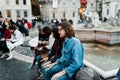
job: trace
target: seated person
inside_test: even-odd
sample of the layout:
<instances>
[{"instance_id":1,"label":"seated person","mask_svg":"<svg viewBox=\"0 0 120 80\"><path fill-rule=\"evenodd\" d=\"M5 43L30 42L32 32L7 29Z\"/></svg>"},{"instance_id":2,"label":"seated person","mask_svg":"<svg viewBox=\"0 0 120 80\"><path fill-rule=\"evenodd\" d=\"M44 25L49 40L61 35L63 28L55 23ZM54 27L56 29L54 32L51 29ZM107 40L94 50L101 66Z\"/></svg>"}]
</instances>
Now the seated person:
<instances>
[{"instance_id":1,"label":"seated person","mask_svg":"<svg viewBox=\"0 0 120 80\"><path fill-rule=\"evenodd\" d=\"M59 31L60 37L63 41L62 52L62 56L53 63L47 66L47 70L46 68L45 73L44 79L47 80L74 80L73 78L75 73L79 70L77 69L84 67L83 60L84 54L84 50L82 44L79 40L80 39L78 39L74 37L75 33L73 29L71 24L69 22L65 21L61 23L60 23L58 27Z\"/></svg>"},{"instance_id":2,"label":"seated person","mask_svg":"<svg viewBox=\"0 0 120 80\"><path fill-rule=\"evenodd\" d=\"M120 67L119 69L116 76L117 76L118 80L120 80Z\"/></svg>"},{"instance_id":3,"label":"seated person","mask_svg":"<svg viewBox=\"0 0 120 80\"><path fill-rule=\"evenodd\" d=\"M10 49L8 50L11 51L16 47L22 44L23 44L24 40L24 38L21 32L16 29L16 26L12 25L9 27L9 29L12 34L10 39L6 39L6 45L4 49L3 50L4 54L6 52L6 48ZM10 54L8 58L6 59L8 60L13 58L13 53L10 52Z\"/></svg>"},{"instance_id":4,"label":"seated person","mask_svg":"<svg viewBox=\"0 0 120 80\"><path fill-rule=\"evenodd\" d=\"M50 52L48 55L49 56L45 58L40 61L45 61L45 63L43 64L44 68L47 64L47 63L51 63L55 62L58 57L59 59L61 55L62 41L59 36L58 30L59 29L55 27L55 28L52 29L52 34L55 39L54 43Z\"/></svg>"},{"instance_id":5,"label":"seated person","mask_svg":"<svg viewBox=\"0 0 120 80\"><path fill-rule=\"evenodd\" d=\"M6 40L11 38L11 33L9 29L8 30L9 26L9 21L8 20L4 20L6 21L4 22L6 26L6 28L5 32L3 36L0 40L0 50L1 52L6 44ZM5 51L8 52L8 51L9 50ZM3 51L3 53L4 53L4 52Z\"/></svg>"},{"instance_id":6,"label":"seated person","mask_svg":"<svg viewBox=\"0 0 120 80\"><path fill-rule=\"evenodd\" d=\"M44 71L47 66L48 65L56 61L56 59L61 57L62 41L60 38L60 36L58 32L58 28L56 27L55 26L52 30L52 34L55 39L54 43L50 52L47 57L42 59L41 62L43 61L44 62L41 66L41 71L43 72L39 75L42 77L43 77L43 74L41 74L45 72Z\"/></svg>"},{"instance_id":7,"label":"seated person","mask_svg":"<svg viewBox=\"0 0 120 80\"><path fill-rule=\"evenodd\" d=\"M39 29L39 40L38 45L35 49L34 59L32 64L28 67L28 69L32 69L34 66L36 62L37 61L38 61L38 65L40 65L40 61L43 57L44 58L45 55L43 54L46 54L51 48L54 42L54 38L50 35L51 33L51 28L50 28L46 26L45 28L44 26L43 30L41 27L37 29Z\"/></svg>"},{"instance_id":8,"label":"seated person","mask_svg":"<svg viewBox=\"0 0 120 80\"><path fill-rule=\"evenodd\" d=\"M5 45L6 45L6 40L11 38L11 33L9 29L6 29L5 33L4 34L2 39L1 37L0 44L0 50L3 50ZM8 52L10 51L6 49L5 51ZM4 50L3 53L5 53Z\"/></svg>"},{"instance_id":9,"label":"seated person","mask_svg":"<svg viewBox=\"0 0 120 80\"><path fill-rule=\"evenodd\" d=\"M6 29L4 34L0 41L0 52L1 50L3 54L2 54L1 58L3 58L7 55L5 53L9 52L9 49L5 46L8 46L6 44L6 40L11 38L12 33L11 33L9 29L10 23L9 25L9 20L5 20L4 22L6 26Z\"/></svg>"}]
</instances>

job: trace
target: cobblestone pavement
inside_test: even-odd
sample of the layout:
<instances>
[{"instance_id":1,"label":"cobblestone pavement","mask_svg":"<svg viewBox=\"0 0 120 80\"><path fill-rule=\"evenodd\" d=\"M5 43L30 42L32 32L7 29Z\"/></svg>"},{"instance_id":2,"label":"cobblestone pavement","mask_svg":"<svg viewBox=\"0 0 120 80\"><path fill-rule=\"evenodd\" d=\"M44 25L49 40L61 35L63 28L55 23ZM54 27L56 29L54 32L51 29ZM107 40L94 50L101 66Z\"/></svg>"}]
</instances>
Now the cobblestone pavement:
<instances>
[{"instance_id":1,"label":"cobblestone pavement","mask_svg":"<svg viewBox=\"0 0 120 80\"><path fill-rule=\"evenodd\" d=\"M16 59L15 58L7 61L4 57L3 60L1 57L0 59L0 80L37 80L38 75L39 77L38 73L38 69L37 67L39 66L36 66L31 70L28 69L28 65L29 67L30 63L26 62ZM28 47L28 41L32 38L37 36L37 28L33 29L30 30L30 35L29 37L25 37L26 39L24 43L24 46L19 46L14 50L17 52L24 55L29 56L33 56L33 53L30 49L30 47ZM0 53L1 55L1 51Z\"/></svg>"},{"instance_id":2,"label":"cobblestone pavement","mask_svg":"<svg viewBox=\"0 0 120 80\"><path fill-rule=\"evenodd\" d=\"M19 60L14 58L14 59L8 61L4 59L1 59L0 57L0 80L37 80L38 75L39 77L38 73L38 69L36 65L32 70L28 70L28 65L29 67L30 63ZM18 46L15 50L17 52L24 55L28 56L33 57L34 54L33 50L32 52L28 44L29 40L30 40L35 37L38 36L37 25L39 25L38 23L33 30L32 28L30 31L30 35L29 37L25 37L25 41L23 45L22 46ZM115 79L107 79L110 80L117 80Z\"/></svg>"},{"instance_id":3,"label":"cobblestone pavement","mask_svg":"<svg viewBox=\"0 0 120 80\"><path fill-rule=\"evenodd\" d=\"M21 61L16 59L12 59L8 61L4 59L1 59L0 57L0 80L37 80L38 75L37 71L38 73L37 68L37 66L33 67L35 68L31 70L28 70L29 63Z\"/></svg>"},{"instance_id":4,"label":"cobblestone pavement","mask_svg":"<svg viewBox=\"0 0 120 80\"><path fill-rule=\"evenodd\" d=\"M34 55L33 50L32 52L28 43L31 39L38 36L38 32L37 27L39 25L45 26L47 24L43 25L41 23L37 23L35 27L33 28L35 29L30 29L29 32L30 35L27 37L25 37L25 41L23 45L24 46L19 46L14 50L22 54L33 57L33 53Z\"/></svg>"}]
</instances>

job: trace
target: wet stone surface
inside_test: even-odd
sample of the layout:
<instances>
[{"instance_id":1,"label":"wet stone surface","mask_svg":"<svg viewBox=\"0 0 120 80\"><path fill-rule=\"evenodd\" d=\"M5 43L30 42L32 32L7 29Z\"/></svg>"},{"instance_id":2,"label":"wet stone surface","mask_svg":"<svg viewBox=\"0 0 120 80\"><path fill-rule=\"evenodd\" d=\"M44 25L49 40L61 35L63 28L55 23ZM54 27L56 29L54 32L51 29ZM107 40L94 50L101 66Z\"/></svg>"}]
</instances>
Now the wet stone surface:
<instances>
[{"instance_id":1,"label":"wet stone surface","mask_svg":"<svg viewBox=\"0 0 120 80\"><path fill-rule=\"evenodd\" d=\"M0 80L37 80L38 75L37 66L33 67L35 68L31 70L28 69L28 66L31 64L29 63L25 63L27 62L20 61L16 59L8 60L10 61L5 60L5 58L1 59L0 57Z\"/></svg>"}]
</instances>

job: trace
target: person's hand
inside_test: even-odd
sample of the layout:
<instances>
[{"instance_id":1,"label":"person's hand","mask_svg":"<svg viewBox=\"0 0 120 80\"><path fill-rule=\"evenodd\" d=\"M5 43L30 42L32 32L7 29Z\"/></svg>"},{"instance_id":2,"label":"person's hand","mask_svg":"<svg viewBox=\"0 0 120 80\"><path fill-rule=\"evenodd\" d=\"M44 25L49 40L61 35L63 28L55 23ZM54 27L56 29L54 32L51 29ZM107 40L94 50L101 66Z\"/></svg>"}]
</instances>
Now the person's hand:
<instances>
[{"instance_id":1,"label":"person's hand","mask_svg":"<svg viewBox=\"0 0 120 80\"><path fill-rule=\"evenodd\" d=\"M48 61L44 63L43 66L44 67L45 67L50 64L51 64L51 61Z\"/></svg>"},{"instance_id":2,"label":"person's hand","mask_svg":"<svg viewBox=\"0 0 120 80\"><path fill-rule=\"evenodd\" d=\"M67 73L65 71L64 69L63 71L59 72L54 75L53 76L51 79L52 80L57 80L57 79Z\"/></svg>"},{"instance_id":3,"label":"person's hand","mask_svg":"<svg viewBox=\"0 0 120 80\"><path fill-rule=\"evenodd\" d=\"M48 45L48 41L42 41L43 46L44 45Z\"/></svg>"},{"instance_id":4,"label":"person's hand","mask_svg":"<svg viewBox=\"0 0 120 80\"><path fill-rule=\"evenodd\" d=\"M9 39L8 39L5 41L11 42L13 42Z\"/></svg>"},{"instance_id":5,"label":"person's hand","mask_svg":"<svg viewBox=\"0 0 120 80\"><path fill-rule=\"evenodd\" d=\"M45 66L43 67L48 69L48 70L52 68L54 66L53 62L52 64L49 64Z\"/></svg>"},{"instance_id":6,"label":"person's hand","mask_svg":"<svg viewBox=\"0 0 120 80\"><path fill-rule=\"evenodd\" d=\"M5 41L5 39L3 38L1 38L1 41Z\"/></svg>"},{"instance_id":7,"label":"person's hand","mask_svg":"<svg viewBox=\"0 0 120 80\"><path fill-rule=\"evenodd\" d=\"M40 44L43 42L41 41L37 42Z\"/></svg>"},{"instance_id":8,"label":"person's hand","mask_svg":"<svg viewBox=\"0 0 120 80\"><path fill-rule=\"evenodd\" d=\"M45 66L45 68L49 69L53 67L53 66L57 64L57 62L55 62L51 64Z\"/></svg>"},{"instance_id":9,"label":"person's hand","mask_svg":"<svg viewBox=\"0 0 120 80\"><path fill-rule=\"evenodd\" d=\"M39 62L47 61L48 59L48 57L44 58Z\"/></svg>"}]
</instances>

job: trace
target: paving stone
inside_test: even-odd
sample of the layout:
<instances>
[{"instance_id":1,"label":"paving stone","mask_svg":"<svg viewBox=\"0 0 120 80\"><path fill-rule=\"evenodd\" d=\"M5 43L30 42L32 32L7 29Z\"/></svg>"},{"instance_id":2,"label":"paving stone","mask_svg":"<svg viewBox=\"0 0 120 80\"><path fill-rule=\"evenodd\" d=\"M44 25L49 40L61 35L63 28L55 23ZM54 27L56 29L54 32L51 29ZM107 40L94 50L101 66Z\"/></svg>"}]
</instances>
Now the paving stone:
<instances>
[{"instance_id":1,"label":"paving stone","mask_svg":"<svg viewBox=\"0 0 120 80\"><path fill-rule=\"evenodd\" d=\"M10 60L8 61L4 59L0 59L0 80L36 80L38 76L38 73L37 66L36 66L31 70L28 69L28 65L29 67L30 63L25 62L15 59Z\"/></svg>"}]
</instances>

